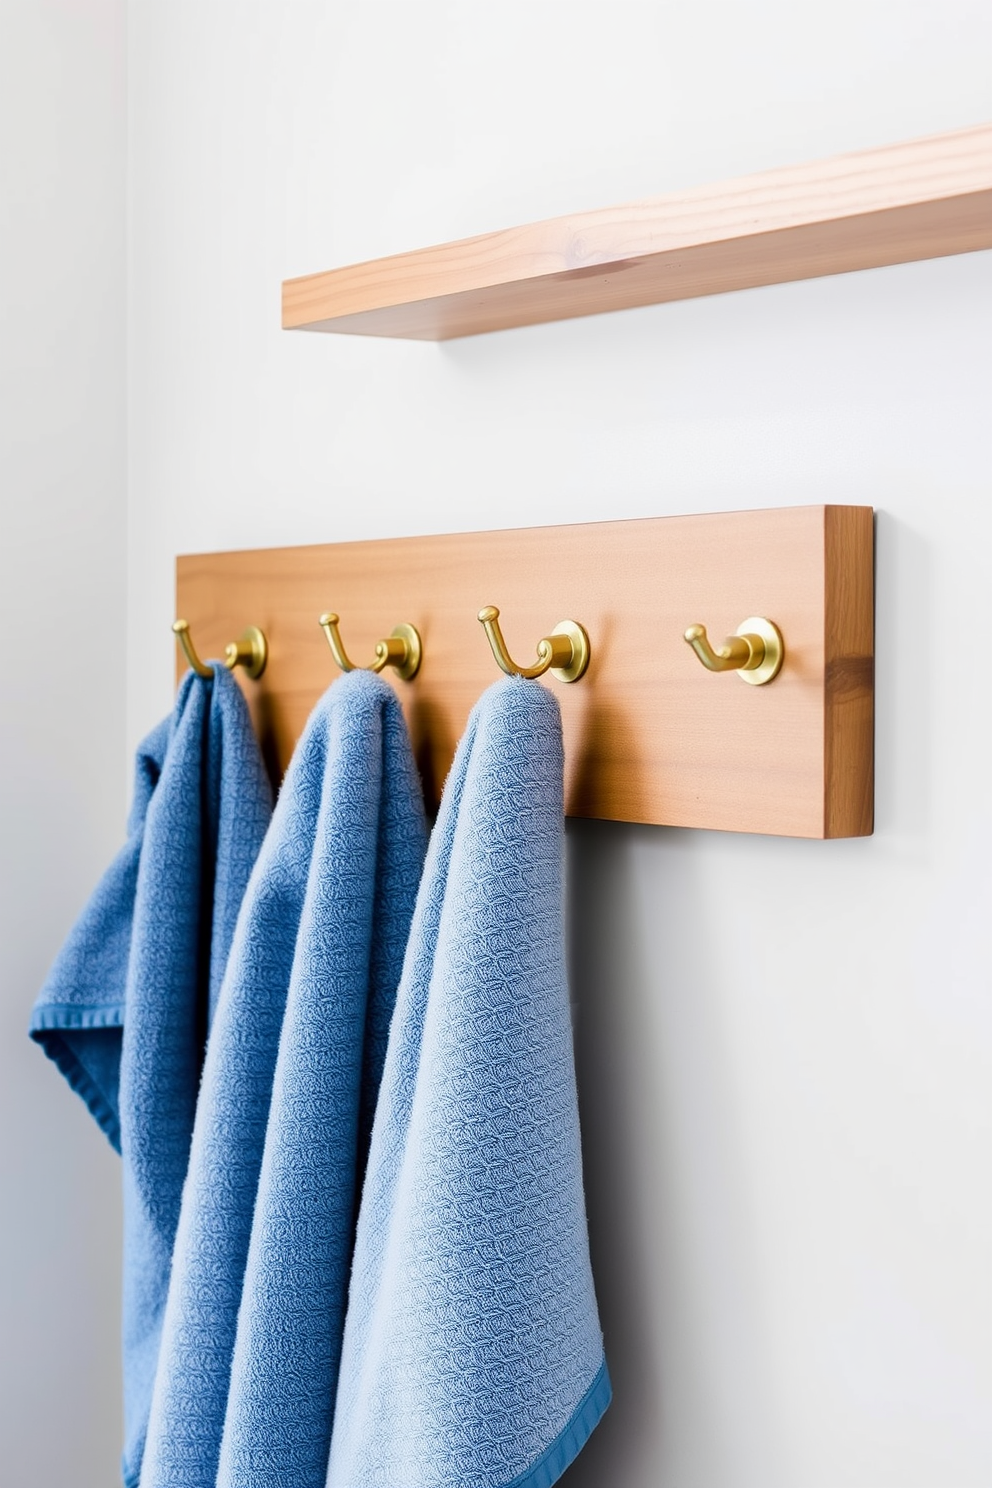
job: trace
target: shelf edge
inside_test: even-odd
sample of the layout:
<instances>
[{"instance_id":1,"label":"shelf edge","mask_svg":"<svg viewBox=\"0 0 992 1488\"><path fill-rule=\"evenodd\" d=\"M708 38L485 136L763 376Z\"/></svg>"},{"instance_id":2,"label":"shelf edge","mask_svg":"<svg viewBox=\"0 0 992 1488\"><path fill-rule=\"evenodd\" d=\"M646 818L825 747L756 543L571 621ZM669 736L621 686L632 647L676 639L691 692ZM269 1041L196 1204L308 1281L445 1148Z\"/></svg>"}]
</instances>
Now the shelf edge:
<instances>
[{"instance_id":1,"label":"shelf edge","mask_svg":"<svg viewBox=\"0 0 992 1488\"><path fill-rule=\"evenodd\" d=\"M418 339L442 339L773 283L992 247L992 124L770 172L633 204L563 217L284 281L283 328Z\"/></svg>"}]
</instances>

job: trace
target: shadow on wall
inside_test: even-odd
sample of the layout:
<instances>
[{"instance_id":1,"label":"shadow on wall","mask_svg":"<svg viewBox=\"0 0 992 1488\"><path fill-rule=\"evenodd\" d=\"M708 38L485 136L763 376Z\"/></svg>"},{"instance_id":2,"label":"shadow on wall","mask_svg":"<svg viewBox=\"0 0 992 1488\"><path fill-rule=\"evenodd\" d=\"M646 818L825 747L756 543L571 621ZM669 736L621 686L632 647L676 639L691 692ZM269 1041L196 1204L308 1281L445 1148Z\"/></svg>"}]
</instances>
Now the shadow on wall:
<instances>
[{"instance_id":1,"label":"shadow on wall","mask_svg":"<svg viewBox=\"0 0 992 1488\"><path fill-rule=\"evenodd\" d=\"M887 511L876 511L875 833L898 834L903 847L913 841L919 853L932 833L933 733L940 689L946 685L947 666L941 669L937 661L938 638L933 549L923 534Z\"/></svg>"},{"instance_id":2,"label":"shadow on wall","mask_svg":"<svg viewBox=\"0 0 992 1488\"><path fill-rule=\"evenodd\" d=\"M636 1040L636 948L632 940L634 913L624 889L629 886L629 828L614 823L568 822L567 922L570 936L569 959L583 1143L584 1172L596 1287L614 1395L610 1408L564 1481L572 1488L592 1488L617 1479L618 1470L649 1467L662 1401L661 1369L644 1300L651 1283L638 1221L639 1187L635 1150L638 1115L630 1098L629 1072L631 1043Z\"/></svg>"},{"instance_id":3,"label":"shadow on wall","mask_svg":"<svg viewBox=\"0 0 992 1488\"><path fill-rule=\"evenodd\" d=\"M696 833L572 819L568 824L568 910L570 967L586 1189L594 1272L615 1398L603 1420L563 1481L575 1488L691 1488L722 1482L748 1482L760 1462L768 1485L779 1481L759 1332L755 1258L742 1175L743 1163L721 1006L725 992L718 958L700 927L700 891L706 874Z\"/></svg>"}]
</instances>

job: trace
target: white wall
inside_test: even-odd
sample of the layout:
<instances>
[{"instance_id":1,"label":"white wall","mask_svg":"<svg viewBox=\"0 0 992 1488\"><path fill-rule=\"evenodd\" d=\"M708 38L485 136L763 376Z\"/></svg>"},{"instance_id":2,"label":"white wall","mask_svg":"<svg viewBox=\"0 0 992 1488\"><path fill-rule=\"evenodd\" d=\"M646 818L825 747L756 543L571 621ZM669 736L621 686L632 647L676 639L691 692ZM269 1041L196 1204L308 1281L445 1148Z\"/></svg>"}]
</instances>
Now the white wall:
<instances>
[{"instance_id":1,"label":"white wall","mask_svg":"<svg viewBox=\"0 0 992 1488\"><path fill-rule=\"evenodd\" d=\"M978 1488L990 1473L988 1256L990 704L983 671L991 550L989 418L992 266L989 254L908 266L432 346L282 334L278 309L281 278L521 221L976 122L992 114L992 14L983 0L868 0L659 3L360 3L356 0L165 0L129 6L131 297L130 301L129 730L132 741L169 706L172 674L172 564L177 551L821 501L866 502L878 508L878 826L874 839L822 844L584 823L569 828L578 1038L595 1260L617 1399L568 1481L593 1488ZM779 910L773 926L752 923L754 894Z\"/></svg>"},{"instance_id":2,"label":"white wall","mask_svg":"<svg viewBox=\"0 0 992 1488\"><path fill-rule=\"evenodd\" d=\"M127 788L124 765L125 620L125 0L3 0L0 4L0 634L3 638L0 740L0 1482L7 1488L105 1488L116 1480L120 1449L118 1160L76 1096L25 1034L30 1006L66 931L122 837Z\"/></svg>"}]
</instances>

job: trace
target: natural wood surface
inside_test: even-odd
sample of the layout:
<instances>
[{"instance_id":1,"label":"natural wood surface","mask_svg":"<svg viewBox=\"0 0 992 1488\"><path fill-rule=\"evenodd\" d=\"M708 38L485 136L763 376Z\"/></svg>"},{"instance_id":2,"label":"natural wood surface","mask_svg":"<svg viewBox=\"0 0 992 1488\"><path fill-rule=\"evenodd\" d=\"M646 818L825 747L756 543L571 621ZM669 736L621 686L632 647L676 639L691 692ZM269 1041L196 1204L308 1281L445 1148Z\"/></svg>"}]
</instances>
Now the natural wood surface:
<instances>
[{"instance_id":1,"label":"natural wood surface","mask_svg":"<svg viewBox=\"0 0 992 1488\"><path fill-rule=\"evenodd\" d=\"M824 817L826 836L867 835L873 830L873 798L874 734L873 513L868 507L825 507L825 651L826 655Z\"/></svg>"},{"instance_id":2,"label":"natural wood surface","mask_svg":"<svg viewBox=\"0 0 992 1488\"><path fill-rule=\"evenodd\" d=\"M580 213L283 282L283 328L435 340L992 247L992 124L782 169L620 207Z\"/></svg>"},{"instance_id":3,"label":"natural wood surface","mask_svg":"<svg viewBox=\"0 0 992 1488\"><path fill-rule=\"evenodd\" d=\"M871 831L872 522L870 509L818 506L180 557L177 564L177 614L187 619L200 654L214 656L248 623L260 624L271 643L268 669L257 684L239 674L274 773L280 775L317 697L338 675L317 618L323 610L338 610L345 646L357 662L372 661L374 642L403 620L416 624L425 642L422 671L408 684L386 673L404 704L429 799L436 802L470 709L485 688L500 675L476 615L485 603L497 604L511 656L529 665L538 640L563 618L578 619L589 631L593 655L586 678L571 686L544 679L563 707L569 815L807 837L860 835ZM735 675L707 673L682 638L688 624L704 622L717 643L753 613L777 622L786 641L783 671L770 686L747 687Z\"/></svg>"}]
</instances>

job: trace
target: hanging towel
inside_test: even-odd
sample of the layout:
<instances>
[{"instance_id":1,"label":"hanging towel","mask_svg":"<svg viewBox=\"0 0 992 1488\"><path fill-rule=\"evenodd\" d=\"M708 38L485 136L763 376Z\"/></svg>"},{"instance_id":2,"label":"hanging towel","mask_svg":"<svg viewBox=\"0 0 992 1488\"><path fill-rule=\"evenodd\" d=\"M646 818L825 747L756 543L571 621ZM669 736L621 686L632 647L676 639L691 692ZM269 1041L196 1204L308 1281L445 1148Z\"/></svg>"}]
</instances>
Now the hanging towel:
<instances>
[{"instance_id":1,"label":"hanging towel","mask_svg":"<svg viewBox=\"0 0 992 1488\"><path fill-rule=\"evenodd\" d=\"M492 686L475 707L444 792L417 904L391 1032L359 1218L327 1484L342 1488L548 1488L574 1459L609 1403L610 1391L589 1261L563 934L563 757L558 704L543 686L514 677Z\"/></svg>"},{"instance_id":2,"label":"hanging towel","mask_svg":"<svg viewBox=\"0 0 992 1488\"><path fill-rule=\"evenodd\" d=\"M318 704L296 749L244 904L207 1054L176 1248L141 1488L257 1488L322 1488L325 1476L357 1201L392 1010L426 845L426 825L419 781L400 707L390 686L368 672L355 671L335 682Z\"/></svg>"},{"instance_id":3,"label":"hanging towel","mask_svg":"<svg viewBox=\"0 0 992 1488\"><path fill-rule=\"evenodd\" d=\"M271 814L271 792L242 693L228 671L217 662L211 680L188 673L179 689L173 713L139 747L127 841L71 932L34 1007L29 1031L81 1096L123 1159L124 1215L123 1355L125 1398L124 1479L131 1488L138 1479L205 1041L245 887Z\"/></svg>"}]
</instances>

